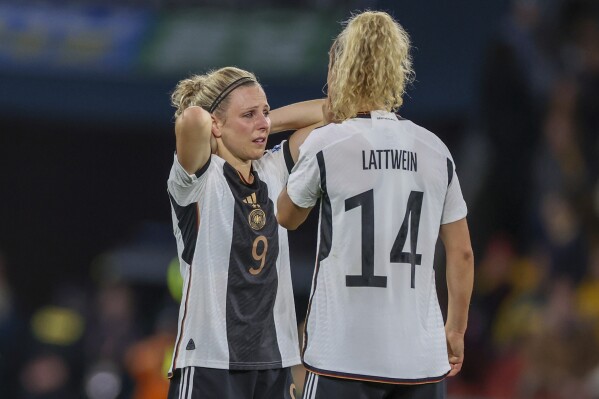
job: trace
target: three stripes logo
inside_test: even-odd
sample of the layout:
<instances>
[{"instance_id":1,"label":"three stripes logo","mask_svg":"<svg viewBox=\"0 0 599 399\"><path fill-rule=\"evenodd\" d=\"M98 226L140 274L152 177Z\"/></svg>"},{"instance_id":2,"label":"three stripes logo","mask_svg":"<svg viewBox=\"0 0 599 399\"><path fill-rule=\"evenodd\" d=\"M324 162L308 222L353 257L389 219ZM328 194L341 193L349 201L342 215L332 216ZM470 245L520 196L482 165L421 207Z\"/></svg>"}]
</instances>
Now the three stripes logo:
<instances>
[{"instance_id":1,"label":"three stripes logo","mask_svg":"<svg viewBox=\"0 0 599 399\"><path fill-rule=\"evenodd\" d=\"M243 199L243 202L247 204L249 204L254 208L258 208L260 207L257 201L256 193L254 191L252 194Z\"/></svg>"},{"instance_id":2,"label":"three stripes logo","mask_svg":"<svg viewBox=\"0 0 599 399\"><path fill-rule=\"evenodd\" d=\"M255 230L261 230L265 226L266 222L266 216L265 212L261 209L259 204L257 202L256 194L255 192L243 199L243 202L250 205L254 208L250 213L248 217L248 221L251 228Z\"/></svg>"}]
</instances>

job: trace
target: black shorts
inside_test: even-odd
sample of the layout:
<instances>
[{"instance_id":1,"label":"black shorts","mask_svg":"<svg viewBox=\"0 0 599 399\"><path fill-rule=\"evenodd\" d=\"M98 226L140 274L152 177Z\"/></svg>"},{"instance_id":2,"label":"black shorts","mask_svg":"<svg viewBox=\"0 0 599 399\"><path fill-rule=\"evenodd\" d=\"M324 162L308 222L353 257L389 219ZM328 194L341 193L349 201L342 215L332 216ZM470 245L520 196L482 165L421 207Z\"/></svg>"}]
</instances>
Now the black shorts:
<instances>
[{"instance_id":1,"label":"black shorts","mask_svg":"<svg viewBox=\"0 0 599 399\"><path fill-rule=\"evenodd\" d=\"M303 392L303 399L334 399L338 398L349 399L446 399L446 384L444 380L436 383L431 383L408 385L371 382L328 377L307 372Z\"/></svg>"},{"instance_id":2,"label":"black shorts","mask_svg":"<svg viewBox=\"0 0 599 399\"><path fill-rule=\"evenodd\" d=\"M200 367L186 367L182 369L176 369L170 381L168 399L252 399L256 398L265 399L295 399L295 386L290 368L262 370L231 370Z\"/></svg>"}]
</instances>

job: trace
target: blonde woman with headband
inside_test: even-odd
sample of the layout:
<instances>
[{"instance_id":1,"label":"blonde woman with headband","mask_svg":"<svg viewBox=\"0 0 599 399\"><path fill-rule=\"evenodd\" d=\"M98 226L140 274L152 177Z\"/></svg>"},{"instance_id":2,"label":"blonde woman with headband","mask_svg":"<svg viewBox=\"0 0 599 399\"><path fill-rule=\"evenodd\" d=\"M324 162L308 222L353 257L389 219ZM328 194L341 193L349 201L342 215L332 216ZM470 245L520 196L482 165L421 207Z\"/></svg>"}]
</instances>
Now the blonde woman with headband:
<instances>
[{"instance_id":1,"label":"blonde woman with headband","mask_svg":"<svg viewBox=\"0 0 599 399\"><path fill-rule=\"evenodd\" d=\"M365 12L351 18L330 49L326 114L331 123L314 130L301 147L299 159L278 201L278 222L288 229L294 229L304 221L316 201L321 200L317 257L304 333L302 359L308 371L303 391L304 399L436 399L446 397L444 378L459 373L464 357L464 337L473 282L473 257L466 217L467 211L451 154L441 140L431 132L395 114L402 104L406 86L413 76L408 33L390 16L383 12ZM448 296L447 320L444 324L435 287L434 257L436 241L440 237L445 247Z\"/></svg>"},{"instance_id":2,"label":"blonde woman with headband","mask_svg":"<svg viewBox=\"0 0 599 399\"><path fill-rule=\"evenodd\" d=\"M253 74L239 68L227 67L180 81L172 95L175 114L176 151L168 182L174 232L177 242L181 273L184 281L177 338L170 373L169 399L217 398L221 399L294 398L294 386L290 367L299 363L297 328L290 272L287 232L276 223L276 199L285 184L307 130L299 130L273 149L265 150L270 131L296 130L322 120L322 99L295 104L271 112L265 93Z\"/></svg>"}]
</instances>

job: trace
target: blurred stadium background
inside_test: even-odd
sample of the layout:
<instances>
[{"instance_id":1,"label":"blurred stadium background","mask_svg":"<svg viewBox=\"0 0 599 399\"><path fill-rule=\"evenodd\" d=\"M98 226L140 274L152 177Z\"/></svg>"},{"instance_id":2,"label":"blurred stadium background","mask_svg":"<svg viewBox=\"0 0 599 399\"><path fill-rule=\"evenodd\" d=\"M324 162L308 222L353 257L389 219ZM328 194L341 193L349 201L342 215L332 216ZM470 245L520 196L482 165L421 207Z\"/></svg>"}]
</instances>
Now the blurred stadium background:
<instances>
[{"instance_id":1,"label":"blurred stadium background","mask_svg":"<svg viewBox=\"0 0 599 399\"><path fill-rule=\"evenodd\" d=\"M330 42L352 10L379 9L393 13L412 36L417 78L400 113L440 135L452 151L469 208L469 219L476 258L476 281L466 342L466 360L461 374L447 383L450 399L493 399L497 398L572 399L599 398L599 2L595 0L489 0L485 1L321 0L125 0L121 1L81 0L0 0L0 185L3 193L0 208L0 398L52 399L144 399L165 398L167 383L164 377L176 328L178 282L166 182L174 148L173 123L169 95L177 81L191 73L232 64L258 73L273 107L322 96ZM290 236L298 321L304 316L313 262L316 214L305 227ZM445 302L443 252L438 251L438 289ZM270 146L284 138L284 134L271 137ZM301 392L302 374L298 368L297 382Z\"/></svg>"}]
</instances>

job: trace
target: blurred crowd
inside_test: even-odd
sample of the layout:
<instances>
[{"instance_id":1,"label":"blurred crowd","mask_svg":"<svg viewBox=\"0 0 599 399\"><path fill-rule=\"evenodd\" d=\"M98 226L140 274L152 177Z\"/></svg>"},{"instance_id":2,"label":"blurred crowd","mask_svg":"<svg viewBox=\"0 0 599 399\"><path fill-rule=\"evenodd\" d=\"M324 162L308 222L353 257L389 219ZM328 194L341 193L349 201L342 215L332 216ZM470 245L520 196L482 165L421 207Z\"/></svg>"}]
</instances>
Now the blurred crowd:
<instances>
[{"instance_id":1,"label":"blurred crowd","mask_svg":"<svg viewBox=\"0 0 599 399\"><path fill-rule=\"evenodd\" d=\"M176 332L178 305L165 286L136 285L105 274L88 286L66 284L56 287L51 300L33 312L29 319L24 320L11 301L11 293L5 277L6 264L0 259L0 391L3 399L75 399L79 398L100 399L165 399L168 390L167 373Z\"/></svg>"},{"instance_id":2,"label":"blurred crowd","mask_svg":"<svg viewBox=\"0 0 599 399\"><path fill-rule=\"evenodd\" d=\"M471 206L470 219L477 254L475 288L467 337L467 354L462 376L449 384L455 394L464 397L554 399L579 398L599 398L599 5L597 1L574 1L548 2L520 0L512 2L511 11L488 47L482 75L481 97L475 123L487 150L484 180Z\"/></svg>"},{"instance_id":3,"label":"blurred crowd","mask_svg":"<svg viewBox=\"0 0 599 399\"><path fill-rule=\"evenodd\" d=\"M467 128L476 134L464 134L459 151L452 148L470 208L469 218L476 260L476 279L466 340L466 356L462 372L448 383L450 399L599 399L599 2L592 0L513 0L510 11L487 47L483 64L480 99ZM91 277L87 286L67 283L55 288L52 300L23 319L5 273L10 266L0 255L0 394L1 398L56 399L86 398L95 399L165 399L168 386L166 376L176 331L177 303L176 283L156 285L136 284L101 273ZM179 0L154 0L158 3L190 4ZM463 156L473 151L481 153L476 158ZM307 292L295 293L302 298L301 309ZM300 324L304 312L297 311Z\"/></svg>"}]
</instances>

